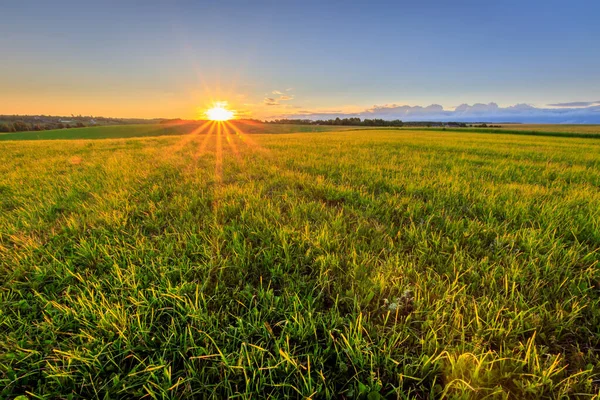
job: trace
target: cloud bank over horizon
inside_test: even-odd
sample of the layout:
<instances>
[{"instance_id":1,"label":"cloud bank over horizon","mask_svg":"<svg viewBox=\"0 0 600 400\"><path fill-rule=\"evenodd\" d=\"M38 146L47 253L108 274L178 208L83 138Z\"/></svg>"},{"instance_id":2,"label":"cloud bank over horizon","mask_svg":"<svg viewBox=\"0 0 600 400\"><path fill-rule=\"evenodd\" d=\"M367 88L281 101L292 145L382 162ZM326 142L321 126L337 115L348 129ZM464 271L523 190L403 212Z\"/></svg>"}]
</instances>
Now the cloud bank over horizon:
<instances>
[{"instance_id":1,"label":"cloud bank over horizon","mask_svg":"<svg viewBox=\"0 0 600 400\"><path fill-rule=\"evenodd\" d=\"M466 104L461 104L453 110L445 109L440 105L434 104L428 106L390 105L377 105L358 113L323 112L305 110L294 113L274 116L270 119L282 118L323 119L357 117L369 119L379 118L388 120L399 119L405 121L445 121L468 122L514 122L525 123L600 124L600 102L578 102L550 104L543 109L522 103L502 108L493 102L487 104L477 103L472 105Z\"/></svg>"}]
</instances>

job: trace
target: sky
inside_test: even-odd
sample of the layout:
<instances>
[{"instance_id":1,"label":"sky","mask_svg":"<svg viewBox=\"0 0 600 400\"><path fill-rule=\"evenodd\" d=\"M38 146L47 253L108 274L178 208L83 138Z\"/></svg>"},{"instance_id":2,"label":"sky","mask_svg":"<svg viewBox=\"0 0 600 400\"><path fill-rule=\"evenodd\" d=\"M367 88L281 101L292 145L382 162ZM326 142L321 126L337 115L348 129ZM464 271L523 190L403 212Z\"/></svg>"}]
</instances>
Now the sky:
<instances>
[{"instance_id":1,"label":"sky","mask_svg":"<svg viewBox=\"0 0 600 400\"><path fill-rule=\"evenodd\" d=\"M600 0L444 1L210 1L38 1L22 0L2 2L0 32L0 114L100 115L118 117L164 118L199 118L214 101L225 101L241 117L265 118L313 118L337 116L383 117L387 119L520 120L527 122L600 122Z\"/></svg>"}]
</instances>

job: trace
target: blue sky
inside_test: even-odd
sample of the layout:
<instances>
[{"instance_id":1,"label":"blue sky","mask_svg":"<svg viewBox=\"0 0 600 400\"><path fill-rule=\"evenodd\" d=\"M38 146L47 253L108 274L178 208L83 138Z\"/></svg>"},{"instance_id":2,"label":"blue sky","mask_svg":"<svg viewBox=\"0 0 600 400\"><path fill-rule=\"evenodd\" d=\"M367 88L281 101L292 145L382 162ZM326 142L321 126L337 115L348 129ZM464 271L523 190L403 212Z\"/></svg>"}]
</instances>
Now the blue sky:
<instances>
[{"instance_id":1,"label":"blue sky","mask_svg":"<svg viewBox=\"0 0 600 400\"><path fill-rule=\"evenodd\" d=\"M3 3L0 30L0 113L84 114L141 117L195 117L214 100L226 101L242 114L261 118L300 115L363 114L379 107L442 105L449 112L462 103L498 103L501 109L521 102L543 109L556 109L548 104L600 101L599 1L421 1L359 2L221 1L217 2L151 1L92 2L88 1L24 1Z\"/></svg>"}]
</instances>

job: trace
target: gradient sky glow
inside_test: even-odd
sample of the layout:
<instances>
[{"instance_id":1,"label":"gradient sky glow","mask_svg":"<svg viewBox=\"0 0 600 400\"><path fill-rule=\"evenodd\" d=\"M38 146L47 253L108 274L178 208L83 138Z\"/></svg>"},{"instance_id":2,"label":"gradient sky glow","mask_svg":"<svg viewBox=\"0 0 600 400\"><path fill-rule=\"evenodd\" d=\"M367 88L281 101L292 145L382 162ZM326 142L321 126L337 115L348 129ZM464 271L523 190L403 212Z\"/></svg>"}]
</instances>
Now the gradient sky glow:
<instances>
[{"instance_id":1,"label":"gradient sky glow","mask_svg":"<svg viewBox=\"0 0 600 400\"><path fill-rule=\"evenodd\" d=\"M541 108L553 103L600 101L600 0L542 1L391 1L387 2L315 1L117 1L5 1L1 6L0 43L0 114L100 115L122 117L172 117L195 118L214 101L224 100L244 115L262 118L299 113L352 113L387 104L428 105L434 103L450 110L462 103L495 102L502 107L524 102Z\"/></svg>"}]
</instances>

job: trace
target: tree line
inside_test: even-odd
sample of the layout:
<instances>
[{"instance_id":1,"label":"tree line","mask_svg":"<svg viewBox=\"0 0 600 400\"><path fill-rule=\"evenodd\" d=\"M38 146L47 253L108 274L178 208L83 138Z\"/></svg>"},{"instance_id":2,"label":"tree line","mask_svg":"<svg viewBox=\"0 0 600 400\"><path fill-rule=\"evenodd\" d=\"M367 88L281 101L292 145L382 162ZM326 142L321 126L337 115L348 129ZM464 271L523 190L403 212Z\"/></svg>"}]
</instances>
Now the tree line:
<instances>
[{"instance_id":1,"label":"tree line","mask_svg":"<svg viewBox=\"0 0 600 400\"><path fill-rule=\"evenodd\" d=\"M84 116L80 115L62 116L36 115L0 115L0 132L13 132L38 131L58 129L79 128L89 126L121 125L124 124L145 124L156 123L160 121L159 119L121 118L116 118L97 116Z\"/></svg>"},{"instance_id":2,"label":"tree line","mask_svg":"<svg viewBox=\"0 0 600 400\"><path fill-rule=\"evenodd\" d=\"M467 124L460 122L446 122L424 121L413 121L407 122L397 119L393 120L375 119L362 119L357 117L343 118L338 117L334 119L322 120L298 119L276 119L263 122L271 124L285 124L308 125L328 125L351 126L366 126L389 127L409 127L413 126L420 127L443 127L447 126L452 127L467 127Z\"/></svg>"},{"instance_id":3,"label":"tree line","mask_svg":"<svg viewBox=\"0 0 600 400\"><path fill-rule=\"evenodd\" d=\"M79 128L87 126L81 122L71 123L73 124L60 122L56 123L30 123L22 121L16 121L14 122L0 122L0 132L15 132L36 131L51 130L56 129Z\"/></svg>"},{"instance_id":4,"label":"tree line","mask_svg":"<svg viewBox=\"0 0 600 400\"><path fill-rule=\"evenodd\" d=\"M329 125L352 126L403 126L403 122L400 120L367 119L362 120L358 117L344 118L340 118L338 117L334 119L324 120L296 119L277 119L268 121L264 121L265 123L276 124L285 124L308 125Z\"/></svg>"}]
</instances>

